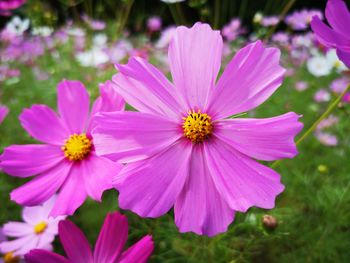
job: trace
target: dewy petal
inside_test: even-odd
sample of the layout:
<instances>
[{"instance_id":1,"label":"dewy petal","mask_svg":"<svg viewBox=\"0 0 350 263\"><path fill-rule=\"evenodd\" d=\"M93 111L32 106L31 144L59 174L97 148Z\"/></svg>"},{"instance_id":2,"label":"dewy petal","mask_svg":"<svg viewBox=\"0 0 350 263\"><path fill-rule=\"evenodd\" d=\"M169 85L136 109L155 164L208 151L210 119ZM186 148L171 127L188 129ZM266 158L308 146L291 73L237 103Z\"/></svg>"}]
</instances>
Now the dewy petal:
<instances>
[{"instance_id":1,"label":"dewy petal","mask_svg":"<svg viewBox=\"0 0 350 263\"><path fill-rule=\"evenodd\" d=\"M270 209L274 207L276 196L282 192L284 188L280 181L280 177L278 173L238 152L224 142L216 139L205 145L205 153L211 175L218 191L232 209L236 211L245 212L252 206L256 206L261 208Z\"/></svg>"},{"instance_id":2,"label":"dewy petal","mask_svg":"<svg viewBox=\"0 0 350 263\"><path fill-rule=\"evenodd\" d=\"M179 141L151 158L129 164L123 168L119 175L115 178L116 187L119 191L119 204L122 209L129 209L143 217L158 217L169 211L174 204L177 197L184 185L188 172L188 168L192 145L187 141Z\"/></svg>"},{"instance_id":3,"label":"dewy petal","mask_svg":"<svg viewBox=\"0 0 350 263\"><path fill-rule=\"evenodd\" d=\"M122 256L119 262L120 263L146 263L148 259L151 255L154 248L154 244L152 238L152 236L148 235L147 235L125 251Z\"/></svg>"},{"instance_id":4,"label":"dewy petal","mask_svg":"<svg viewBox=\"0 0 350 263\"><path fill-rule=\"evenodd\" d=\"M215 136L229 144L234 148L242 153L259 160L271 161L283 158L293 158L297 153L296 145L294 142L294 137L299 133L303 126L303 124L297 121L300 116L292 112L276 117L263 119L242 119L238 118L222 120L215 123Z\"/></svg>"},{"instance_id":5,"label":"dewy petal","mask_svg":"<svg viewBox=\"0 0 350 263\"><path fill-rule=\"evenodd\" d=\"M20 237L25 236L29 234L29 235L34 233L34 229L31 225L21 222L9 222L5 224L4 223L3 229L2 227L3 232L6 236L15 237Z\"/></svg>"},{"instance_id":6,"label":"dewy petal","mask_svg":"<svg viewBox=\"0 0 350 263\"><path fill-rule=\"evenodd\" d=\"M112 179L116 173L117 175L123 166L106 158L97 156L92 152L87 159L82 162L82 171L81 173L83 177L86 191L88 195L92 198L97 201L101 201L102 195L105 190L112 188Z\"/></svg>"},{"instance_id":7,"label":"dewy petal","mask_svg":"<svg viewBox=\"0 0 350 263\"><path fill-rule=\"evenodd\" d=\"M116 262L122 252L128 236L128 224L126 216L122 215L117 212L111 214L107 214L95 246L94 255L94 262L102 262L111 263Z\"/></svg>"},{"instance_id":8,"label":"dewy petal","mask_svg":"<svg viewBox=\"0 0 350 263\"><path fill-rule=\"evenodd\" d=\"M159 116L138 112L124 111L126 112L100 113L95 118L96 126L92 133L95 148L98 155L103 155L115 160L126 162L141 160L151 156L170 145L183 136L182 128L178 123Z\"/></svg>"},{"instance_id":9,"label":"dewy petal","mask_svg":"<svg viewBox=\"0 0 350 263\"><path fill-rule=\"evenodd\" d=\"M70 133L81 133L86 129L87 122L89 115L89 96L86 89L83 84L79 81L63 80L58 85L58 107L60 115L63 121L69 130Z\"/></svg>"},{"instance_id":10,"label":"dewy petal","mask_svg":"<svg viewBox=\"0 0 350 263\"><path fill-rule=\"evenodd\" d=\"M345 2L342 0L328 0L325 12L327 20L334 30L342 34L346 37L350 39L350 13Z\"/></svg>"},{"instance_id":11,"label":"dewy petal","mask_svg":"<svg viewBox=\"0 0 350 263\"><path fill-rule=\"evenodd\" d=\"M61 186L65 180L71 168L70 164L64 161L59 164L51 169L43 173L22 186L12 191L10 195L12 200L21 205L30 206L39 205L43 203L55 194Z\"/></svg>"},{"instance_id":12,"label":"dewy petal","mask_svg":"<svg viewBox=\"0 0 350 263\"><path fill-rule=\"evenodd\" d=\"M34 249L25 255L25 262L30 263L68 263L69 261L62 256L57 254L50 251L39 249Z\"/></svg>"},{"instance_id":13,"label":"dewy petal","mask_svg":"<svg viewBox=\"0 0 350 263\"><path fill-rule=\"evenodd\" d=\"M180 232L194 232L198 234L212 236L226 231L229 224L234 220L234 212L228 205L225 200L221 197L214 184L207 166L203 150L203 144L194 146L193 149L190 165L190 172L187 178L185 185L177 199L175 205L175 220L176 224L179 228Z\"/></svg>"},{"instance_id":14,"label":"dewy petal","mask_svg":"<svg viewBox=\"0 0 350 263\"><path fill-rule=\"evenodd\" d=\"M42 173L55 166L59 163L64 159L64 155L60 147L49 145L13 145L6 148L3 153L0 157L0 166L4 172L13 176L22 177L26 177L36 175Z\"/></svg>"},{"instance_id":15,"label":"dewy petal","mask_svg":"<svg viewBox=\"0 0 350 263\"><path fill-rule=\"evenodd\" d=\"M227 66L219 80L211 98L207 111L211 113L213 118L218 119L223 118L255 108L269 98L282 83L285 70L279 65L280 55L280 51L276 48L265 48L260 40L250 44L238 51L234 57Z\"/></svg>"},{"instance_id":16,"label":"dewy petal","mask_svg":"<svg viewBox=\"0 0 350 263\"><path fill-rule=\"evenodd\" d=\"M82 170L83 172L82 163L77 162L73 164L69 174L61 188L54 206L49 216L55 217L61 215L70 215L74 214L75 210L81 206L87 197L87 193L86 191L84 182L82 180Z\"/></svg>"},{"instance_id":17,"label":"dewy petal","mask_svg":"<svg viewBox=\"0 0 350 263\"><path fill-rule=\"evenodd\" d=\"M63 220L65 221L60 221L59 226L59 235L61 243L63 246L70 263L71 262L82 263L93 263L93 258L90 246L87 239L83 233L78 227L68 220Z\"/></svg>"},{"instance_id":18,"label":"dewy petal","mask_svg":"<svg viewBox=\"0 0 350 263\"><path fill-rule=\"evenodd\" d=\"M34 105L29 109L25 109L21 114L19 118L21 123L24 128L31 136L40 141L45 143L57 145L61 146L64 144L64 140L68 138L69 134L67 129L54 111L50 108L45 105Z\"/></svg>"},{"instance_id":19,"label":"dewy petal","mask_svg":"<svg viewBox=\"0 0 350 263\"><path fill-rule=\"evenodd\" d=\"M168 55L172 77L176 88L182 96L188 107L188 110L198 107L205 110L210 95L215 85L215 81L220 70L223 44L223 41L219 31L213 31L209 25L200 23L196 23L192 28L187 28L183 26L177 27L176 31L170 43Z\"/></svg>"}]
</instances>

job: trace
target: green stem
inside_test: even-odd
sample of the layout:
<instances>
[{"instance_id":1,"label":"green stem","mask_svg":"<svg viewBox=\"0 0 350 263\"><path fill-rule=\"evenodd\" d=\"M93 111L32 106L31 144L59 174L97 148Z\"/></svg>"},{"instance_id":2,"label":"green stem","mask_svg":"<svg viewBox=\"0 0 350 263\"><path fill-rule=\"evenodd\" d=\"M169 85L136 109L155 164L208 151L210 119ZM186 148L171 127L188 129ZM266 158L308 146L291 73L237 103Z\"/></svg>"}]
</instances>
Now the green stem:
<instances>
[{"instance_id":1,"label":"green stem","mask_svg":"<svg viewBox=\"0 0 350 263\"><path fill-rule=\"evenodd\" d=\"M311 134L315 131L320 122L329 116L329 115L337 106L340 102L344 95L349 91L350 87L350 84L337 98L334 102L331 103L327 109L313 124L301 137L297 140L296 145L298 145L303 141ZM278 164L279 165L282 160L277 160L279 161L275 161L271 166L271 168L275 168Z\"/></svg>"},{"instance_id":2,"label":"green stem","mask_svg":"<svg viewBox=\"0 0 350 263\"><path fill-rule=\"evenodd\" d=\"M168 4L169 9L176 25L180 25L181 23L177 13L177 11L173 4Z\"/></svg>"},{"instance_id":3,"label":"green stem","mask_svg":"<svg viewBox=\"0 0 350 263\"><path fill-rule=\"evenodd\" d=\"M124 8L122 9L124 12L122 13L124 14L119 14L121 18L118 24L118 28L117 33L118 37L122 33L125 27L129 17L132 6L133 6L134 0L129 0L124 10Z\"/></svg>"},{"instance_id":4,"label":"green stem","mask_svg":"<svg viewBox=\"0 0 350 263\"><path fill-rule=\"evenodd\" d=\"M213 25L214 29L218 29L219 28L220 14L221 5L220 4L220 0L215 0L215 4L214 23Z\"/></svg>"},{"instance_id":5,"label":"green stem","mask_svg":"<svg viewBox=\"0 0 350 263\"><path fill-rule=\"evenodd\" d=\"M181 6L181 3L175 3L176 11L178 15L179 19L180 17L180 22L182 25L186 25L187 23L184 13Z\"/></svg>"}]
</instances>

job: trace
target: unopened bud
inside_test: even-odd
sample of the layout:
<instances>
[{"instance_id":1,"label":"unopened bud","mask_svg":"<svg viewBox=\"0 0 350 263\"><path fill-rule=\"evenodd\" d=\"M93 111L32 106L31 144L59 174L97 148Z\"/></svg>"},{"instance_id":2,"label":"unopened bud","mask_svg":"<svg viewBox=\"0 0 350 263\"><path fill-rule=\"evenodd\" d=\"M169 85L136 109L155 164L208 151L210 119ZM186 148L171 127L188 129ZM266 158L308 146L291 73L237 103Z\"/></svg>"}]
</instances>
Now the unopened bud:
<instances>
[{"instance_id":1,"label":"unopened bud","mask_svg":"<svg viewBox=\"0 0 350 263\"><path fill-rule=\"evenodd\" d=\"M271 229L271 230L275 229L278 225L278 221L277 220L274 216L268 215L264 215L262 219L263 224L267 229Z\"/></svg>"}]
</instances>

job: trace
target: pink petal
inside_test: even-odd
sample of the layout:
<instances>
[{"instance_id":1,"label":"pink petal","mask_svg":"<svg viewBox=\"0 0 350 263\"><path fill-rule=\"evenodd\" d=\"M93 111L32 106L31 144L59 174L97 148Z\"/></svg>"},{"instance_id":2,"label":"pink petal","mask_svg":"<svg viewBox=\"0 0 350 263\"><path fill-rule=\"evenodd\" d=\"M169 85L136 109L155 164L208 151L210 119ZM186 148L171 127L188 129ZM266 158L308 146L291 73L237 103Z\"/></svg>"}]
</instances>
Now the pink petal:
<instances>
[{"instance_id":1,"label":"pink petal","mask_svg":"<svg viewBox=\"0 0 350 263\"><path fill-rule=\"evenodd\" d=\"M51 197L56 193L63 183L68 175L71 168L70 164L64 161L59 164L51 169L43 173L22 186L12 191L10 195L12 200L21 205L29 206L40 205Z\"/></svg>"},{"instance_id":2,"label":"pink petal","mask_svg":"<svg viewBox=\"0 0 350 263\"><path fill-rule=\"evenodd\" d=\"M9 111L9 109L5 106L0 104L0 124L3 122L7 115Z\"/></svg>"},{"instance_id":3,"label":"pink petal","mask_svg":"<svg viewBox=\"0 0 350 263\"><path fill-rule=\"evenodd\" d=\"M108 213L106 217L95 246L94 255L94 262L116 262L120 255L127 240L128 234L128 225L127 218L117 212L116 212L109 215Z\"/></svg>"},{"instance_id":4,"label":"pink petal","mask_svg":"<svg viewBox=\"0 0 350 263\"><path fill-rule=\"evenodd\" d=\"M152 236L147 235L125 251L122 256L119 262L120 263L146 263L148 259L151 255L153 251L154 247L154 243L152 239Z\"/></svg>"},{"instance_id":5,"label":"pink petal","mask_svg":"<svg viewBox=\"0 0 350 263\"><path fill-rule=\"evenodd\" d=\"M300 116L292 112L276 117L264 119L228 119L219 121L215 123L215 136L229 144L234 148L244 154L256 159L270 161L285 158L293 158L297 153L296 145L294 142L294 137L299 133L303 126L303 124L297 121Z\"/></svg>"},{"instance_id":6,"label":"pink petal","mask_svg":"<svg viewBox=\"0 0 350 263\"><path fill-rule=\"evenodd\" d=\"M45 249L49 247L54 240L55 239L55 235L50 233L49 234L47 230L46 231L38 236L39 237L39 241L36 247L37 248Z\"/></svg>"},{"instance_id":7,"label":"pink petal","mask_svg":"<svg viewBox=\"0 0 350 263\"><path fill-rule=\"evenodd\" d=\"M57 254L46 250L38 249L34 249L25 255L25 262L30 263L68 263L69 261L60 255Z\"/></svg>"},{"instance_id":8,"label":"pink petal","mask_svg":"<svg viewBox=\"0 0 350 263\"><path fill-rule=\"evenodd\" d=\"M54 111L50 108L45 105L34 105L29 109L25 109L21 114L19 118L22 125L25 130L33 137L39 141L60 146L64 145L64 140L68 138L70 134L67 129Z\"/></svg>"},{"instance_id":9,"label":"pink petal","mask_svg":"<svg viewBox=\"0 0 350 263\"><path fill-rule=\"evenodd\" d=\"M349 68L350 68L350 49L349 51L345 51L338 49L337 50L337 54L340 60Z\"/></svg>"},{"instance_id":10,"label":"pink petal","mask_svg":"<svg viewBox=\"0 0 350 263\"><path fill-rule=\"evenodd\" d=\"M234 212L222 198L216 188L214 184L207 166L207 162L203 150L203 145L197 145L193 147L192 157L190 164L190 173L185 184L185 185L177 199L175 205L175 220L176 224L179 228L180 232L187 232L191 231L201 235L213 236L219 233L227 231L228 225L234 220Z\"/></svg>"},{"instance_id":11,"label":"pink petal","mask_svg":"<svg viewBox=\"0 0 350 263\"><path fill-rule=\"evenodd\" d=\"M282 83L285 70L279 65L280 51L276 48L264 48L261 40L250 44L238 51L234 57L230 62L221 76L210 100L209 106L207 111L211 113L213 118L220 119L255 108L269 98L280 85Z\"/></svg>"},{"instance_id":12,"label":"pink petal","mask_svg":"<svg viewBox=\"0 0 350 263\"><path fill-rule=\"evenodd\" d=\"M125 167L115 179L116 187L119 191L119 204L122 209L129 209L143 217L158 217L169 211L174 204L177 197L184 185L188 172L188 166L192 147L188 141L181 141L148 159L129 164Z\"/></svg>"},{"instance_id":13,"label":"pink petal","mask_svg":"<svg viewBox=\"0 0 350 263\"><path fill-rule=\"evenodd\" d=\"M90 246L87 239L83 233L78 227L68 220L64 220L59 223L59 235L61 243L65 251L70 262L83 263L93 263L93 258Z\"/></svg>"},{"instance_id":14,"label":"pink petal","mask_svg":"<svg viewBox=\"0 0 350 263\"><path fill-rule=\"evenodd\" d=\"M89 115L89 96L86 89L82 83L79 81L62 80L58 85L58 107L60 115L65 124L69 130L70 134L77 133L81 133L86 129L87 122Z\"/></svg>"},{"instance_id":15,"label":"pink petal","mask_svg":"<svg viewBox=\"0 0 350 263\"><path fill-rule=\"evenodd\" d=\"M90 157L82 162L82 171L81 173L84 179L85 188L88 195L92 198L97 201L101 201L101 198L104 191L112 188L112 179L115 174L118 174L122 167L123 166L106 158L102 157L98 157L91 153Z\"/></svg>"},{"instance_id":16,"label":"pink petal","mask_svg":"<svg viewBox=\"0 0 350 263\"><path fill-rule=\"evenodd\" d=\"M82 167L82 163L76 162L78 163L74 163L70 172L61 188L54 206L49 215L55 217L61 215L73 215L76 209L80 207L83 203L87 197L85 186L82 176L83 169Z\"/></svg>"},{"instance_id":17,"label":"pink petal","mask_svg":"<svg viewBox=\"0 0 350 263\"><path fill-rule=\"evenodd\" d=\"M350 27L349 29L350 21L350 13L345 2L341 0L331 0L327 2L327 4L325 12L327 20L334 30L344 35L344 37L350 37Z\"/></svg>"},{"instance_id":18,"label":"pink petal","mask_svg":"<svg viewBox=\"0 0 350 263\"><path fill-rule=\"evenodd\" d=\"M36 175L44 172L54 167L64 159L64 155L60 147L49 145L13 145L4 149L3 153L0 157L0 166L3 171L13 176L22 177L26 177Z\"/></svg>"},{"instance_id":19,"label":"pink petal","mask_svg":"<svg viewBox=\"0 0 350 263\"><path fill-rule=\"evenodd\" d=\"M97 155L104 155L114 160L124 162L128 162L140 160L147 158L167 147L184 135L179 124L162 117L145 113L127 111L125 112L101 113L95 117L96 126L92 133L95 147Z\"/></svg>"},{"instance_id":20,"label":"pink petal","mask_svg":"<svg viewBox=\"0 0 350 263\"><path fill-rule=\"evenodd\" d=\"M22 237L27 235L34 234L34 230L33 226L30 225L22 222L9 222L3 225L3 232L6 236L13 237Z\"/></svg>"},{"instance_id":21,"label":"pink petal","mask_svg":"<svg viewBox=\"0 0 350 263\"><path fill-rule=\"evenodd\" d=\"M185 101L188 108L185 111L196 108L205 109L210 95L214 87L216 78L220 69L223 44L222 38L219 31L213 31L208 24L197 23L191 28L187 28L183 26L177 27L169 47L168 56L173 80L176 88L182 96Z\"/></svg>"},{"instance_id":22,"label":"pink petal","mask_svg":"<svg viewBox=\"0 0 350 263\"><path fill-rule=\"evenodd\" d=\"M236 211L245 212L252 206L256 206L261 208L270 209L274 207L276 196L282 192L284 187L280 182L280 177L278 173L267 167L241 154L222 141L216 140L207 143L204 150L208 164L209 170L215 185L218 191L232 209Z\"/></svg>"}]
</instances>

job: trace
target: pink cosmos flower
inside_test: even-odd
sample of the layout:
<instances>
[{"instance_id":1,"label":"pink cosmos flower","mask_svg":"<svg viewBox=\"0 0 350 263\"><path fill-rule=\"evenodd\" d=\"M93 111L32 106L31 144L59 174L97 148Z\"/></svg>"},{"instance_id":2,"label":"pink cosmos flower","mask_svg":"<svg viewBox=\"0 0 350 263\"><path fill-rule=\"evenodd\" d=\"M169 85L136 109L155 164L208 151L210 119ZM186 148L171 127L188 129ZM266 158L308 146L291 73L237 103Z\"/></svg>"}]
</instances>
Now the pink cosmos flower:
<instances>
[{"instance_id":1,"label":"pink cosmos flower","mask_svg":"<svg viewBox=\"0 0 350 263\"><path fill-rule=\"evenodd\" d=\"M59 115L45 105L35 105L23 111L19 118L22 125L30 135L44 144L16 145L5 148L4 152L0 157L0 167L7 173L13 176L24 178L31 176L36 176L33 180L16 189L11 192L11 199L21 205L32 206L40 204L47 200L57 192L59 192L57 199L50 214L51 216L64 215L71 215L85 200L88 196L100 202L103 191L111 188L112 175L120 170L121 166L103 157L96 156L94 146L94 139L91 133L91 118L96 112L122 110L125 102L112 90L112 83L108 82L100 87L101 95L95 102L89 114L89 95L81 82L64 80L58 84L58 107Z\"/></svg>"},{"instance_id":2,"label":"pink cosmos flower","mask_svg":"<svg viewBox=\"0 0 350 263\"><path fill-rule=\"evenodd\" d=\"M296 81L295 88L297 91L302 91L306 90L309 86L309 84L307 82L303 81L298 81L297 83Z\"/></svg>"},{"instance_id":3,"label":"pink cosmos flower","mask_svg":"<svg viewBox=\"0 0 350 263\"><path fill-rule=\"evenodd\" d=\"M330 88L334 93L338 94L341 94L346 89L349 84L350 86L350 79L347 77L340 77L342 78L338 78L331 82L333 83L330 84Z\"/></svg>"},{"instance_id":4,"label":"pink cosmos flower","mask_svg":"<svg viewBox=\"0 0 350 263\"><path fill-rule=\"evenodd\" d=\"M148 235L143 238L127 250L122 252L124 246L127 240L128 232L128 227L127 218L117 212L107 215L98 238L93 253L88 242L88 241L80 229L71 222L67 220L59 222L59 236L62 244L67 255L68 259L65 258L60 255L44 250L33 250L25 256L26 262L29 263L145 263L150 256L154 247L152 237Z\"/></svg>"},{"instance_id":5,"label":"pink cosmos flower","mask_svg":"<svg viewBox=\"0 0 350 263\"><path fill-rule=\"evenodd\" d=\"M285 19L286 24L288 24L292 29L297 30L303 30L307 29L311 21L314 16L318 17L319 19L323 19L323 15L321 11L317 10L308 10L304 9L302 10L298 10L287 16Z\"/></svg>"},{"instance_id":6,"label":"pink cosmos flower","mask_svg":"<svg viewBox=\"0 0 350 263\"><path fill-rule=\"evenodd\" d=\"M181 232L190 231L211 236L225 231L234 218L234 211L246 212L252 206L269 209L274 207L275 197L284 190L278 173L254 160L255 159L270 161L282 158L292 158L298 153L293 139L302 127L297 114L289 113L276 117L265 119L229 118L240 113L251 110L267 100L283 81L284 69L279 65L280 51L275 48L265 48L260 40L248 45L236 53L216 84L216 79L220 69L223 41L219 31L213 31L208 24L196 23L192 28L178 27L171 42L168 53L174 85L156 68L141 58L130 58L128 65L116 65L120 72L113 77L115 87L129 104L141 112L126 112L104 113L96 115L96 126L93 131L96 153L127 164L114 179L115 187L120 191L119 204L121 208L131 210L143 217L158 217L166 213L175 205L175 221Z\"/></svg>"},{"instance_id":7,"label":"pink cosmos flower","mask_svg":"<svg viewBox=\"0 0 350 263\"><path fill-rule=\"evenodd\" d=\"M241 27L241 23L240 19L236 18L234 19L233 19L226 25L222 28L222 36L223 36L229 41L234 41L238 36L244 32L244 31Z\"/></svg>"},{"instance_id":8,"label":"pink cosmos flower","mask_svg":"<svg viewBox=\"0 0 350 263\"><path fill-rule=\"evenodd\" d=\"M320 103L323 102L327 102L331 99L331 95L327 90L323 89L319 89L314 95L314 99L315 101Z\"/></svg>"},{"instance_id":9,"label":"pink cosmos flower","mask_svg":"<svg viewBox=\"0 0 350 263\"><path fill-rule=\"evenodd\" d=\"M325 132L319 131L318 130L315 134L316 138L318 139L320 143L326 146L337 146L338 144L338 140L336 136Z\"/></svg>"},{"instance_id":10,"label":"pink cosmos flower","mask_svg":"<svg viewBox=\"0 0 350 263\"><path fill-rule=\"evenodd\" d=\"M162 25L162 21L160 17L158 16L154 16L150 17L147 21L147 27L149 31L153 32L161 30Z\"/></svg>"},{"instance_id":11,"label":"pink cosmos flower","mask_svg":"<svg viewBox=\"0 0 350 263\"><path fill-rule=\"evenodd\" d=\"M7 107L3 105L0 104L0 124L3 122L7 115L9 111Z\"/></svg>"},{"instance_id":12,"label":"pink cosmos flower","mask_svg":"<svg viewBox=\"0 0 350 263\"><path fill-rule=\"evenodd\" d=\"M23 5L26 1L27 0L0 0L0 15L6 16L10 16L11 14L10 10L11 11L18 8Z\"/></svg>"},{"instance_id":13,"label":"pink cosmos flower","mask_svg":"<svg viewBox=\"0 0 350 263\"><path fill-rule=\"evenodd\" d=\"M16 262L9 259L23 256L31 250L37 248L49 250L53 250L51 244L58 232L58 222L66 217L61 216L54 218L48 216L55 202L56 196L54 196L42 205L33 207L24 207L22 214L23 222L8 222L3 227L3 234L6 236L16 238L12 240L7 240L0 243L0 249L1 253L5 254L4 258L8 258L6 262Z\"/></svg>"},{"instance_id":14,"label":"pink cosmos flower","mask_svg":"<svg viewBox=\"0 0 350 263\"><path fill-rule=\"evenodd\" d=\"M261 25L267 27L277 25L279 23L280 19L278 16L265 16L267 17L263 17L261 21Z\"/></svg>"},{"instance_id":15,"label":"pink cosmos flower","mask_svg":"<svg viewBox=\"0 0 350 263\"><path fill-rule=\"evenodd\" d=\"M316 35L319 41L324 45L328 47L336 48L339 59L348 67L350 67L350 26L349 28L350 20L350 13L347 7L345 2L341 0L328 0L326 8L326 17L328 22L332 28L329 27L320 20L317 16L313 17L311 24L312 29Z\"/></svg>"}]
</instances>

